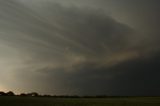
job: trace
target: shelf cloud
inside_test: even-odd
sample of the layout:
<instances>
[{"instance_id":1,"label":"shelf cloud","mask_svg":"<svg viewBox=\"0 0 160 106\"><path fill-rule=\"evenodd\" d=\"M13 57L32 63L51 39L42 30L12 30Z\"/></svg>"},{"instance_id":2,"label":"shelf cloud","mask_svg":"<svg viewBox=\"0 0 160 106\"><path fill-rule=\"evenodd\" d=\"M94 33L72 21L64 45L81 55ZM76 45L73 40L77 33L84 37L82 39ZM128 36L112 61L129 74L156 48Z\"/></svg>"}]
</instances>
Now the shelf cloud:
<instances>
[{"instance_id":1,"label":"shelf cloud","mask_svg":"<svg viewBox=\"0 0 160 106\"><path fill-rule=\"evenodd\" d=\"M159 31L155 29L159 24L151 25L153 28L145 27L145 25L140 25L139 23L132 25L119 19L114 15L106 13L107 8L103 7L104 0L103 0L96 5L97 1L93 1L93 6L88 5L89 0L87 1L85 7L81 5L86 3L81 1L74 2L70 0L70 6L64 1L54 1L46 0L48 1L36 0L32 1L18 0L0 0L0 60L1 69L0 80L1 80L0 87L6 90L13 90L17 92L29 92L34 91L49 94L63 94L94 95L159 95L160 93L158 90L160 88L158 75L159 75L159 42ZM120 3L118 7L123 7ZM142 9L147 7L142 5ZM140 17L141 20L146 17ZM138 27L132 27L136 24ZM124 4L124 0L120 1ZM115 14L119 14L116 10ZM148 13L149 17L152 14ZM108 1L109 4L112 1ZM127 5L126 8L130 8ZM100 4L102 7L99 8ZM128 11L125 12L129 14Z\"/></svg>"}]
</instances>

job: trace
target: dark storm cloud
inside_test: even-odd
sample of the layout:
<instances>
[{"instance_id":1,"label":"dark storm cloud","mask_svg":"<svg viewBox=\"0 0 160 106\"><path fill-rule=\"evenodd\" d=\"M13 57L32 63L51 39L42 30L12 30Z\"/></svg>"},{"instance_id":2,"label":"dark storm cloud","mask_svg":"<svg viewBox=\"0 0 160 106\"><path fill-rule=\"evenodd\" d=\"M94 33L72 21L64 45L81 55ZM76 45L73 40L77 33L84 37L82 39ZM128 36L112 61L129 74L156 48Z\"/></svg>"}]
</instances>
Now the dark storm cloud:
<instances>
[{"instance_id":1,"label":"dark storm cloud","mask_svg":"<svg viewBox=\"0 0 160 106\"><path fill-rule=\"evenodd\" d=\"M116 71L121 70L122 72L122 74L118 75L118 76L110 82L112 83L111 86L113 87L111 87L114 95L129 95L138 96L142 95L147 96L156 96L160 95L159 88L160 90L160 84L158 83L160 79L159 77L160 71L159 73L160 68L159 63L160 65L160 58L159 51L157 54L149 58L145 58L134 59L130 61L128 61L118 65L118 66L112 68L112 70Z\"/></svg>"},{"instance_id":2,"label":"dark storm cloud","mask_svg":"<svg viewBox=\"0 0 160 106\"><path fill-rule=\"evenodd\" d=\"M25 92L30 91L36 91L41 93L62 94L79 94L84 95L86 94L91 95L98 94L121 95L132 95L132 92L137 92L137 94L148 94L147 91L151 91L160 88L158 84L153 82L160 79L155 76L159 73L157 71L159 68L158 53L156 54L159 50L158 46L159 42L153 39L159 38L153 35L152 39L146 39L142 34L137 34L136 30L125 24L119 22L112 17L107 15L103 9L89 8L84 8L73 6L65 6L53 1L41 1L29 2L27 1L23 2L10 0L0 0L0 40L3 45L1 48L4 52L8 50L10 53L1 53L0 57L6 57L2 60L8 61L2 68L9 71L3 72L1 76L6 76L6 78L2 77L3 81L3 86L19 91ZM152 67L156 67L150 77L148 77ZM5 69L5 67L11 64L10 68ZM144 38L143 40L136 41L140 38ZM143 87L146 87L142 93ZM155 94L153 91L149 94ZM153 85L153 89L149 87ZM146 42L154 42L155 43L148 43ZM9 60L12 63L8 63ZM134 86L131 84L135 83Z\"/></svg>"},{"instance_id":3,"label":"dark storm cloud","mask_svg":"<svg viewBox=\"0 0 160 106\"><path fill-rule=\"evenodd\" d=\"M156 54L148 58L137 58L125 61L113 67L101 67L95 68L94 66L98 65L96 64L92 63L83 63L76 66L73 68L77 71L69 73L65 71L66 69L61 68L55 70L58 70L56 71L52 71L56 69L46 69L38 70L39 72L43 72L44 75L45 73L48 77L46 80L50 83L54 83L55 80L56 82L56 87L53 85L54 90L58 93L60 88L61 92L69 92L75 94L98 95L102 95L104 94L109 95L130 96L142 96L140 95L149 96L158 96L160 93L159 94L160 85L158 81L160 80L159 76L160 72L159 71L160 67L159 66L160 62L160 58L159 53ZM52 88L51 86L47 86Z\"/></svg>"}]
</instances>

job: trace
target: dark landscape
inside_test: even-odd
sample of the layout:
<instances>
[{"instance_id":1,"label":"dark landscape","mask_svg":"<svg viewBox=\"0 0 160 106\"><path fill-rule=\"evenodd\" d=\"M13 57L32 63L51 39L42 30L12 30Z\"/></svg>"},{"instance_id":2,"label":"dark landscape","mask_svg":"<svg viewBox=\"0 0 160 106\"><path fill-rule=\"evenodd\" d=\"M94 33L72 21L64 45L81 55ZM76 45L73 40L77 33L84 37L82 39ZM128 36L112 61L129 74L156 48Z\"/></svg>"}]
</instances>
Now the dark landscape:
<instances>
[{"instance_id":1,"label":"dark landscape","mask_svg":"<svg viewBox=\"0 0 160 106\"><path fill-rule=\"evenodd\" d=\"M142 97L120 96L82 96L75 96L77 95L72 96L64 95L59 96L53 95L55 96L47 95L39 95L38 93L34 92L25 94L23 93L19 95L16 95L12 92L10 91L6 93L2 92L0 92L0 105L3 106L160 106L160 97Z\"/></svg>"},{"instance_id":2,"label":"dark landscape","mask_svg":"<svg viewBox=\"0 0 160 106\"><path fill-rule=\"evenodd\" d=\"M3 106L160 106L160 97L116 97L98 98L70 98L46 97L30 97L8 96L1 96L0 99L0 105Z\"/></svg>"}]
</instances>

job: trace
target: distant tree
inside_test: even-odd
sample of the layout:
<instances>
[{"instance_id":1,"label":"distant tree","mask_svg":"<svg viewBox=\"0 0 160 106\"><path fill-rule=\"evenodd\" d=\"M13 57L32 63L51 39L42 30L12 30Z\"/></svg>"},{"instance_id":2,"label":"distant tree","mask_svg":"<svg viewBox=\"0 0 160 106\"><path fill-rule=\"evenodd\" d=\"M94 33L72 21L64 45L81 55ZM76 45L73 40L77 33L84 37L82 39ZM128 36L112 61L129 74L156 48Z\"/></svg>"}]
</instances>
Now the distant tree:
<instances>
[{"instance_id":1,"label":"distant tree","mask_svg":"<svg viewBox=\"0 0 160 106\"><path fill-rule=\"evenodd\" d=\"M50 95L42 95L42 97L52 97L52 96ZM55 97L57 96L53 96L54 97Z\"/></svg>"},{"instance_id":2,"label":"distant tree","mask_svg":"<svg viewBox=\"0 0 160 106\"><path fill-rule=\"evenodd\" d=\"M22 93L18 96L27 96L27 94L23 93Z\"/></svg>"},{"instance_id":3,"label":"distant tree","mask_svg":"<svg viewBox=\"0 0 160 106\"><path fill-rule=\"evenodd\" d=\"M15 96L14 92L10 91L5 94L8 96Z\"/></svg>"},{"instance_id":4,"label":"distant tree","mask_svg":"<svg viewBox=\"0 0 160 106\"><path fill-rule=\"evenodd\" d=\"M99 95L95 96L95 98L107 98L109 96L105 95Z\"/></svg>"},{"instance_id":5,"label":"distant tree","mask_svg":"<svg viewBox=\"0 0 160 106\"><path fill-rule=\"evenodd\" d=\"M73 96L69 96L69 98L80 98L80 96L76 95L71 95Z\"/></svg>"},{"instance_id":6,"label":"distant tree","mask_svg":"<svg viewBox=\"0 0 160 106\"><path fill-rule=\"evenodd\" d=\"M1 91L0 92L0 96L6 96L7 94L5 92Z\"/></svg>"},{"instance_id":7,"label":"distant tree","mask_svg":"<svg viewBox=\"0 0 160 106\"><path fill-rule=\"evenodd\" d=\"M36 92L31 92L33 93L28 93L27 96L38 96L40 95Z\"/></svg>"}]
</instances>

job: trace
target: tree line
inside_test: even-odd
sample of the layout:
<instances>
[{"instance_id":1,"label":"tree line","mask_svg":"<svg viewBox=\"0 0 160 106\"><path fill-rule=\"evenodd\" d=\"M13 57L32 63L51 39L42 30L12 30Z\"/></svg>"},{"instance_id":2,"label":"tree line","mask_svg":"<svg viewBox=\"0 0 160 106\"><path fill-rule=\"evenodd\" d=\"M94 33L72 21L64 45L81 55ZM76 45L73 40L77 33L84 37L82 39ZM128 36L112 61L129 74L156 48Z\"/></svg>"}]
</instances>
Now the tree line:
<instances>
[{"instance_id":1,"label":"tree line","mask_svg":"<svg viewBox=\"0 0 160 106\"><path fill-rule=\"evenodd\" d=\"M16 94L12 91L6 92L0 91L0 96L15 96L30 97L47 97L62 98L103 98L110 97L105 95L91 96L85 96L71 95L42 95L36 92L26 93Z\"/></svg>"},{"instance_id":2,"label":"tree line","mask_svg":"<svg viewBox=\"0 0 160 106\"><path fill-rule=\"evenodd\" d=\"M39 94L35 92L29 93L22 93L18 95L17 95L13 92L12 91L6 92L0 91L0 96L41 96Z\"/></svg>"}]
</instances>

